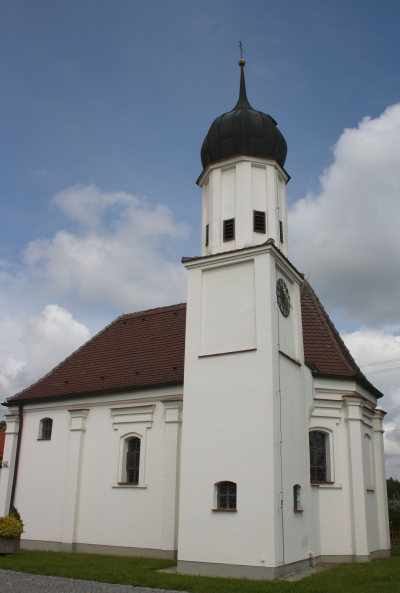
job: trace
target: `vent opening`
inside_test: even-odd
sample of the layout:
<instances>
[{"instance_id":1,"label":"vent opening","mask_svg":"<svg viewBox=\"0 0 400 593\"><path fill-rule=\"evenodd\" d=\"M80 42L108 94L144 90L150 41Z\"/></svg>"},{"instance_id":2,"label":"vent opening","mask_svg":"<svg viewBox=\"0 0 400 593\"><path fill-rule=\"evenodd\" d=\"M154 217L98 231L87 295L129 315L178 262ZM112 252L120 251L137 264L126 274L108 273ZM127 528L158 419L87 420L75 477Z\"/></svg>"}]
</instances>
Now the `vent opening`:
<instances>
[{"instance_id":1,"label":"vent opening","mask_svg":"<svg viewBox=\"0 0 400 593\"><path fill-rule=\"evenodd\" d=\"M235 239L235 220L233 217L232 219L228 219L223 221L223 242L233 240Z\"/></svg>"},{"instance_id":2,"label":"vent opening","mask_svg":"<svg viewBox=\"0 0 400 593\"><path fill-rule=\"evenodd\" d=\"M280 238L280 242L283 243L284 241L283 230L283 226L282 221L279 221L279 226Z\"/></svg>"},{"instance_id":3,"label":"vent opening","mask_svg":"<svg viewBox=\"0 0 400 593\"><path fill-rule=\"evenodd\" d=\"M254 209L254 232L264 233L265 235L266 231L266 227L265 212L261 211L255 211Z\"/></svg>"},{"instance_id":4,"label":"vent opening","mask_svg":"<svg viewBox=\"0 0 400 593\"><path fill-rule=\"evenodd\" d=\"M207 224L206 227L206 233L205 242L205 246L208 246L209 244L209 224Z\"/></svg>"}]
</instances>

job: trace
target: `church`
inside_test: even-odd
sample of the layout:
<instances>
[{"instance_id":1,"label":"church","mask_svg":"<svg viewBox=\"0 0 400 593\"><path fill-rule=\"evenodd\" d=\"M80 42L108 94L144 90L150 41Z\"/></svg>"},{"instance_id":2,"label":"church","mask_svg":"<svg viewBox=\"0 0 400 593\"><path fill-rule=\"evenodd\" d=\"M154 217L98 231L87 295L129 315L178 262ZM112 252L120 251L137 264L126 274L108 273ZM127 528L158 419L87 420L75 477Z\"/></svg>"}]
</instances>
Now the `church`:
<instances>
[{"instance_id":1,"label":"church","mask_svg":"<svg viewBox=\"0 0 400 593\"><path fill-rule=\"evenodd\" d=\"M390 555L382 423L385 413L377 406L382 395L363 375L306 278L289 261L286 192L289 176L284 168L287 146L274 118L252 108L247 98L244 73L245 60L240 59L240 90L237 105L212 123L201 149L202 172L197 181L202 193L201 256L181 259L188 273L187 302L120 316L30 388L8 399L7 432L0 479L0 516L16 506L26 524L21 547L31 549L177 558L179 573L265 579L275 579L319 563L364 562Z\"/></svg>"}]
</instances>

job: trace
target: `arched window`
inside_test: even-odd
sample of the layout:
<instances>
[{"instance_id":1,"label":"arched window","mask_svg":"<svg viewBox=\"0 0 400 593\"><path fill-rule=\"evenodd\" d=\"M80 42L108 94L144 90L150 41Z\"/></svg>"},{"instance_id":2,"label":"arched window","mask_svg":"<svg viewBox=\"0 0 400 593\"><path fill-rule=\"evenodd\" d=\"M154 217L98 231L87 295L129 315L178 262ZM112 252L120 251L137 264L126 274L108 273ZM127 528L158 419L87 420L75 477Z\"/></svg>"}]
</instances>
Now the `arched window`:
<instances>
[{"instance_id":1,"label":"arched window","mask_svg":"<svg viewBox=\"0 0 400 593\"><path fill-rule=\"evenodd\" d=\"M52 428L53 420L50 418L45 418L41 420L40 427L39 439L42 440L50 440L51 438L52 432Z\"/></svg>"},{"instance_id":2,"label":"arched window","mask_svg":"<svg viewBox=\"0 0 400 593\"><path fill-rule=\"evenodd\" d=\"M321 432L313 431L309 433L310 466L310 478L311 482L327 482L327 462L326 445L327 435Z\"/></svg>"},{"instance_id":3,"label":"arched window","mask_svg":"<svg viewBox=\"0 0 400 593\"><path fill-rule=\"evenodd\" d=\"M237 487L236 483L225 481L217 484L217 509L236 510L237 496Z\"/></svg>"},{"instance_id":4,"label":"arched window","mask_svg":"<svg viewBox=\"0 0 400 593\"><path fill-rule=\"evenodd\" d=\"M128 450L126 456L126 462L127 482L131 484L138 484L139 482L140 453L140 448L141 442L139 438L135 437L128 441Z\"/></svg>"}]
</instances>

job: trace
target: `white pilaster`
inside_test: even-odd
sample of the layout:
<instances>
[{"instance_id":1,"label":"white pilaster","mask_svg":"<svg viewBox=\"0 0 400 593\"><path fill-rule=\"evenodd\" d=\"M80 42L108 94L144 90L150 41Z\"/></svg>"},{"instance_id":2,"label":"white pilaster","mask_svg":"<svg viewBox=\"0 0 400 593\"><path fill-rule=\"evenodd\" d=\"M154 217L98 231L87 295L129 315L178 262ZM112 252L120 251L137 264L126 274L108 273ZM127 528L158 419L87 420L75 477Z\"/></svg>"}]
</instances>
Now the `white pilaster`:
<instances>
[{"instance_id":1,"label":"white pilaster","mask_svg":"<svg viewBox=\"0 0 400 593\"><path fill-rule=\"evenodd\" d=\"M390 537L388 511L387 490L386 482L385 465L383 437L384 430L382 424L383 419L386 413L382 410L376 410L372 421L373 425L374 451L374 465L376 480L376 490L378 514L379 534L380 549L390 549Z\"/></svg>"},{"instance_id":2,"label":"white pilaster","mask_svg":"<svg viewBox=\"0 0 400 593\"><path fill-rule=\"evenodd\" d=\"M352 538L353 555L358 556L360 560L368 560L369 553L368 546L366 514L363 454L363 436L362 432L363 422L363 400L358 397L346 396L345 399L346 404L348 440L349 472L349 479L351 498Z\"/></svg>"},{"instance_id":3,"label":"white pilaster","mask_svg":"<svg viewBox=\"0 0 400 593\"><path fill-rule=\"evenodd\" d=\"M3 466L0 470L0 516L4 516L8 514L9 510L12 486L14 471L17 445L20 426L20 416L16 413L6 416L7 425L6 436L3 458Z\"/></svg>"},{"instance_id":4,"label":"white pilaster","mask_svg":"<svg viewBox=\"0 0 400 593\"><path fill-rule=\"evenodd\" d=\"M181 426L182 401L175 401L163 402L165 409L164 455L163 488L163 497L161 546L163 550L177 550L178 544L178 513L179 491L179 457Z\"/></svg>"},{"instance_id":5,"label":"white pilaster","mask_svg":"<svg viewBox=\"0 0 400 593\"><path fill-rule=\"evenodd\" d=\"M70 438L65 496L62 538L62 548L66 551L72 551L73 545L76 541L76 533L79 504L79 493L81 474L81 470L83 449L86 419L89 413L89 409L69 409L70 417Z\"/></svg>"}]
</instances>

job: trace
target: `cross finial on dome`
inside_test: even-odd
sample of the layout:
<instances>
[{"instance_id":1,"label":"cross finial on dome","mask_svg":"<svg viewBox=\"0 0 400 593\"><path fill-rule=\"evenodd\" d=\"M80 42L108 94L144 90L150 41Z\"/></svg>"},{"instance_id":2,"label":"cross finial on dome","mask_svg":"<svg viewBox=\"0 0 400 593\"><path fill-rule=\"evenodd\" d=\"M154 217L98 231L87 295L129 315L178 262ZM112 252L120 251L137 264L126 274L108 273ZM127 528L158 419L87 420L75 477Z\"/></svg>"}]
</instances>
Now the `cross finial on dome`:
<instances>
[{"instance_id":1,"label":"cross finial on dome","mask_svg":"<svg viewBox=\"0 0 400 593\"><path fill-rule=\"evenodd\" d=\"M242 68L245 66L246 62L243 58L243 54L244 50L243 45L241 39L239 39L238 46L240 50L240 58L238 62L239 66Z\"/></svg>"}]
</instances>

